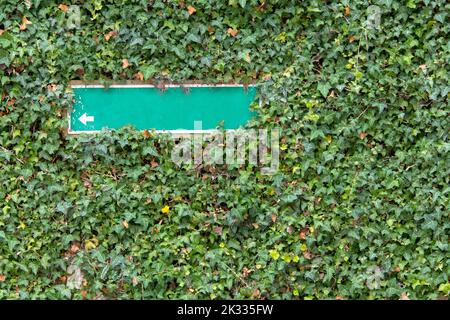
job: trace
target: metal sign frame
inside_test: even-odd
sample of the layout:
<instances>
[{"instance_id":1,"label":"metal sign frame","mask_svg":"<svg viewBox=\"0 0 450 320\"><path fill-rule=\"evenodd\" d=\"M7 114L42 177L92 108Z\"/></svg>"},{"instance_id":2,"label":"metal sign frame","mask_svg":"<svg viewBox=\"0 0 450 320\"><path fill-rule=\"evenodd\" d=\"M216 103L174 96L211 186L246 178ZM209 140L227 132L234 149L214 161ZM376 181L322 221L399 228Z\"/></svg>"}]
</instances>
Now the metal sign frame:
<instances>
[{"instance_id":1,"label":"metal sign frame","mask_svg":"<svg viewBox=\"0 0 450 320\"><path fill-rule=\"evenodd\" d=\"M214 88L219 87L240 87L242 88L257 87L257 84L242 85L244 84L209 84L193 83L167 84L157 85L139 82L140 81L128 81L124 84L120 83L116 83L106 86L97 82L91 83L84 83L81 81L73 81L70 84L71 89L82 88L154 88L158 89L165 88L183 88L206 87ZM148 129L152 132L161 133L169 133L175 135L198 134L207 133L205 134L216 132L216 129L194 130L160 130ZM71 112L67 112L68 126L67 134L71 135L88 134L94 134L99 133L104 129L98 130L79 130L73 131L71 127ZM258 101L260 108L262 105L262 101L260 98ZM234 131L237 129L225 129L225 131Z\"/></svg>"}]
</instances>

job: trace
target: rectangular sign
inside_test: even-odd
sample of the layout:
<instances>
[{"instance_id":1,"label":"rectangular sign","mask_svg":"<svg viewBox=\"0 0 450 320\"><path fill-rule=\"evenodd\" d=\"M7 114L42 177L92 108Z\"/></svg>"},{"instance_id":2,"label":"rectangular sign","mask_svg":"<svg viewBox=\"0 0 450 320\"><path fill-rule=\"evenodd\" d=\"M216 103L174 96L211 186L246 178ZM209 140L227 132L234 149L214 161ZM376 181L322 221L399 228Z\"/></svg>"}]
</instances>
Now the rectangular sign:
<instances>
[{"instance_id":1,"label":"rectangular sign","mask_svg":"<svg viewBox=\"0 0 450 320\"><path fill-rule=\"evenodd\" d=\"M236 129L247 122L255 114L250 109L251 103L255 100L256 90L254 86L245 87L238 85L167 85L163 90L152 85L112 85L107 88L101 85L72 85L75 101L69 116L69 134L88 133L94 133L104 129L116 129L130 124L140 131L146 129L151 130L187 133L196 131L195 123L201 121L201 130L208 130L214 129L223 121L224 129Z\"/></svg>"}]
</instances>

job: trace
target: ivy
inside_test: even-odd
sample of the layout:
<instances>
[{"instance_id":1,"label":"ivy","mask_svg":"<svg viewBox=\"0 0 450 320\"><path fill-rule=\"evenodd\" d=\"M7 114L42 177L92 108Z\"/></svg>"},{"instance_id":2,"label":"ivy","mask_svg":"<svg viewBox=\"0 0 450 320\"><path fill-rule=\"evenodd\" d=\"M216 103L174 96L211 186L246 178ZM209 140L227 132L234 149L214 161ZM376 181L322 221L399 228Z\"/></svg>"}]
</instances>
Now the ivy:
<instances>
[{"instance_id":1,"label":"ivy","mask_svg":"<svg viewBox=\"0 0 450 320\"><path fill-rule=\"evenodd\" d=\"M0 0L0 299L186 298L413 299L435 299L449 294L449 149L448 20L449 4L444 1L287 1L204 1L124 1L106 0L65 2ZM257 110L258 116L247 124L247 128L282 128L280 166L276 175L263 175L252 165L178 168L169 157L174 144L169 136L137 131L128 127L96 135L66 136L66 113L72 103L69 80L101 80L104 84L133 79L157 84L184 81L258 83L265 104Z\"/></svg>"}]
</instances>

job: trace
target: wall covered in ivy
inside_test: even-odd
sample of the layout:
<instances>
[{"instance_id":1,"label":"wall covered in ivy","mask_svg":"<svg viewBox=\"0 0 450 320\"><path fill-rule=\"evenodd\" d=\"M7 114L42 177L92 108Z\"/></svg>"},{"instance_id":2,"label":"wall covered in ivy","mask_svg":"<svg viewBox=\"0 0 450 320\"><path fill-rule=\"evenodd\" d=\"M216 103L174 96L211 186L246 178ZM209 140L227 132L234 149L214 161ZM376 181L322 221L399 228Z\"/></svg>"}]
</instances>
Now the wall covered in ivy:
<instances>
[{"instance_id":1,"label":"wall covered in ivy","mask_svg":"<svg viewBox=\"0 0 450 320\"><path fill-rule=\"evenodd\" d=\"M277 0L118 1L102 0L65 2L0 0L0 299L200 298L287 299L434 299L450 295L449 232L449 65L449 4L442 0L305 1ZM66 136L66 113L72 102L70 80L98 80L108 82L134 79L157 84L195 80L210 83L258 83L265 105L255 106L258 116L247 124L247 128L281 128L280 167L276 174L264 176L256 166L175 166L170 157L173 143L169 136L125 128L95 135Z\"/></svg>"}]
</instances>

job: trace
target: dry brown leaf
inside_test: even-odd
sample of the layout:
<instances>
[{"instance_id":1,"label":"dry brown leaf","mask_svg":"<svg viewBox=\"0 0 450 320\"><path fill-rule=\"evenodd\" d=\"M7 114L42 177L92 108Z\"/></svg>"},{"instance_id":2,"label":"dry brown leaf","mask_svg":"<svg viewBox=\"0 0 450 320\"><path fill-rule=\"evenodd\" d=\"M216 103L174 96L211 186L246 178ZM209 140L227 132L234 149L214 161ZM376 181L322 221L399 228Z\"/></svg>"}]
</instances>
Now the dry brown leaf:
<instances>
[{"instance_id":1,"label":"dry brown leaf","mask_svg":"<svg viewBox=\"0 0 450 320\"><path fill-rule=\"evenodd\" d=\"M12 98L8 100L7 105L9 107L13 106L15 104L16 100L17 99Z\"/></svg>"},{"instance_id":2,"label":"dry brown leaf","mask_svg":"<svg viewBox=\"0 0 450 320\"><path fill-rule=\"evenodd\" d=\"M60 276L57 280L57 282L62 283L66 283L67 279L67 277L65 276Z\"/></svg>"},{"instance_id":3,"label":"dry brown leaf","mask_svg":"<svg viewBox=\"0 0 450 320\"><path fill-rule=\"evenodd\" d=\"M404 291L401 295L400 299L398 300L410 300L407 293L405 292Z\"/></svg>"},{"instance_id":4,"label":"dry brown leaf","mask_svg":"<svg viewBox=\"0 0 450 320\"><path fill-rule=\"evenodd\" d=\"M271 218L273 223L275 223L277 219L277 216L274 214L272 214Z\"/></svg>"},{"instance_id":5,"label":"dry brown leaf","mask_svg":"<svg viewBox=\"0 0 450 320\"><path fill-rule=\"evenodd\" d=\"M363 140L367 135L367 133L365 132L361 132L359 135L360 139Z\"/></svg>"},{"instance_id":6,"label":"dry brown leaf","mask_svg":"<svg viewBox=\"0 0 450 320\"><path fill-rule=\"evenodd\" d=\"M136 286L138 284L138 280L137 277L134 277L133 276L132 281L133 286Z\"/></svg>"},{"instance_id":7,"label":"dry brown leaf","mask_svg":"<svg viewBox=\"0 0 450 320\"><path fill-rule=\"evenodd\" d=\"M114 30L113 31L109 31L108 33L104 35L105 40L108 41L109 41L109 39L118 35L118 32Z\"/></svg>"},{"instance_id":8,"label":"dry brown leaf","mask_svg":"<svg viewBox=\"0 0 450 320\"><path fill-rule=\"evenodd\" d=\"M308 260L312 259L312 255L310 251L307 250L303 252L303 254L304 258Z\"/></svg>"},{"instance_id":9,"label":"dry brown leaf","mask_svg":"<svg viewBox=\"0 0 450 320\"><path fill-rule=\"evenodd\" d=\"M1 29L0 30L0 36L6 31L2 29Z\"/></svg>"},{"instance_id":10,"label":"dry brown leaf","mask_svg":"<svg viewBox=\"0 0 450 320\"><path fill-rule=\"evenodd\" d=\"M140 72L136 72L134 75L134 77L136 80L143 81L144 81L144 75L143 73L139 71Z\"/></svg>"},{"instance_id":11,"label":"dry brown leaf","mask_svg":"<svg viewBox=\"0 0 450 320\"><path fill-rule=\"evenodd\" d=\"M187 8L189 15L191 15L196 12L196 9L192 6L189 5Z\"/></svg>"},{"instance_id":12,"label":"dry brown leaf","mask_svg":"<svg viewBox=\"0 0 450 320\"><path fill-rule=\"evenodd\" d=\"M27 29L27 25L33 24L32 23L32 22L28 20L24 15L22 19L22 23L19 27L20 31L21 29L22 31Z\"/></svg>"},{"instance_id":13,"label":"dry brown leaf","mask_svg":"<svg viewBox=\"0 0 450 320\"><path fill-rule=\"evenodd\" d=\"M80 67L82 68L78 68L76 71L76 74L80 77L82 77L84 74L85 73L84 68Z\"/></svg>"},{"instance_id":14,"label":"dry brown leaf","mask_svg":"<svg viewBox=\"0 0 450 320\"><path fill-rule=\"evenodd\" d=\"M152 159L151 163L150 163L152 168L154 168L158 166L159 165L158 162L157 162L153 160Z\"/></svg>"},{"instance_id":15,"label":"dry brown leaf","mask_svg":"<svg viewBox=\"0 0 450 320\"><path fill-rule=\"evenodd\" d=\"M302 228L300 231L299 237L301 238L299 239L305 240L307 235L309 234L309 228Z\"/></svg>"},{"instance_id":16,"label":"dry brown leaf","mask_svg":"<svg viewBox=\"0 0 450 320\"><path fill-rule=\"evenodd\" d=\"M123 223L121 224L125 227L124 228L128 229L129 225L127 221L125 220L121 222Z\"/></svg>"},{"instance_id":17,"label":"dry brown leaf","mask_svg":"<svg viewBox=\"0 0 450 320\"><path fill-rule=\"evenodd\" d=\"M348 6L347 5L344 11L345 16L349 16L350 14L350 7Z\"/></svg>"},{"instance_id":18,"label":"dry brown leaf","mask_svg":"<svg viewBox=\"0 0 450 320\"><path fill-rule=\"evenodd\" d=\"M349 43L350 43L354 42L355 38L354 36L350 36L348 39Z\"/></svg>"},{"instance_id":19,"label":"dry brown leaf","mask_svg":"<svg viewBox=\"0 0 450 320\"><path fill-rule=\"evenodd\" d=\"M143 132L143 136L146 138L150 138L151 136L151 134L149 130L145 129Z\"/></svg>"},{"instance_id":20,"label":"dry brown leaf","mask_svg":"<svg viewBox=\"0 0 450 320\"><path fill-rule=\"evenodd\" d=\"M251 54L247 53L246 54L245 60L248 62L252 61L251 60L250 55Z\"/></svg>"},{"instance_id":21,"label":"dry brown leaf","mask_svg":"<svg viewBox=\"0 0 450 320\"><path fill-rule=\"evenodd\" d=\"M0 273L0 282L4 282L6 280L6 276L5 275L1 275Z\"/></svg>"},{"instance_id":22,"label":"dry brown leaf","mask_svg":"<svg viewBox=\"0 0 450 320\"><path fill-rule=\"evenodd\" d=\"M217 226L213 228L214 233L218 234L216 235L221 235L222 233L222 227L218 226Z\"/></svg>"},{"instance_id":23,"label":"dry brown leaf","mask_svg":"<svg viewBox=\"0 0 450 320\"><path fill-rule=\"evenodd\" d=\"M60 4L58 7L58 9L59 9L65 13L69 10L69 6L64 4Z\"/></svg>"},{"instance_id":24,"label":"dry brown leaf","mask_svg":"<svg viewBox=\"0 0 450 320\"><path fill-rule=\"evenodd\" d=\"M73 254L76 254L80 249L80 244L78 242L74 242L71 246L70 248L70 252Z\"/></svg>"},{"instance_id":25,"label":"dry brown leaf","mask_svg":"<svg viewBox=\"0 0 450 320\"><path fill-rule=\"evenodd\" d=\"M238 32L238 30L236 29L234 29L230 27L229 29L228 27L227 33L231 35L232 37L236 37L236 36Z\"/></svg>"},{"instance_id":26,"label":"dry brown leaf","mask_svg":"<svg viewBox=\"0 0 450 320\"><path fill-rule=\"evenodd\" d=\"M124 69L128 68L130 64L129 63L128 59L123 59L122 62L122 68Z\"/></svg>"},{"instance_id":27,"label":"dry brown leaf","mask_svg":"<svg viewBox=\"0 0 450 320\"><path fill-rule=\"evenodd\" d=\"M55 84L49 84L47 87L47 88L49 92L55 92L57 88L57 85Z\"/></svg>"},{"instance_id":28,"label":"dry brown leaf","mask_svg":"<svg viewBox=\"0 0 450 320\"><path fill-rule=\"evenodd\" d=\"M242 271L242 272L244 278L248 276L253 270L251 269L246 268L248 267L244 267Z\"/></svg>"}]
</instances>

